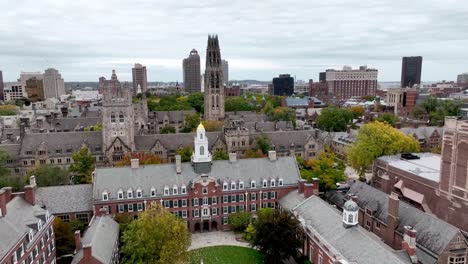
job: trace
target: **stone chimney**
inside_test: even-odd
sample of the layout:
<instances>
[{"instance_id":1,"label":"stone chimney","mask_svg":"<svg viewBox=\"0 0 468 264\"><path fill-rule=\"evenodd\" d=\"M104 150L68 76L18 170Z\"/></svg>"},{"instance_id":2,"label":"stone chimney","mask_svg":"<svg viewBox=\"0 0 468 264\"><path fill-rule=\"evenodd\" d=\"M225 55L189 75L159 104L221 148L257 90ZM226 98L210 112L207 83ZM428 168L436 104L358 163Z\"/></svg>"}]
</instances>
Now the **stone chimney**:
<instances>
[{"instance_id":1,"label":"stone chimney","mask_svg":"<svg viewBox=\"0 0 468 264\"><path fill-rule=\"evenodd\" d=\"M35 186L28 185L24 187L24 197L25 201L32 205L35 205Z\"/></svg>"},{"instance_id":2,"label":"stone chimney","mask_svg":"<svg viewBox=\"0 0 468 264\"><path fill-rule=\"evenodd\" d=\"M82 249L83 249L83 263L90 263L92 259L92 246L90 245L84 245Z\"/></svg>"},{"instance_id":3,"label":"stone chimney","mask_svg":"<svg viewBox=\"0 0 468 264\"><path fill-rule=\"evenodd\" d=\"M300 179L298 182L298 193L304 193L304 186L306 182L306 180L304 179Z\"/></svg>"},{"instance_id":4,"label":"stone chimney","mask_svg":"<svg viewBox=\"0 0 468 264\"><path fill-rule=\"evenodd\" d=\"M78 231L75 231L74 235L75 241L75 248L76 252L82 248L81 241L81 237L80 230L76 230Z\"/></svg>"},{"instance_id":5,"label":"stone chimney","mask_svg":"<svg viewBox=\"0 0 468 264\"><path fill-rule=\"evenodd\" d=\"M412 263L418 263L418 261L416 253L416 237L417 231L413 228L410 226L404 226L404 234L402 244L402 249L406 250L410 258Z\"/></svg>"},{"instance_id":6,"label":"stone chimney","mask_svg":"<svg viewBox=\"0 0 468 264\"><path fill-rule=\"evenodd\" d=\"M384 235L384 240L388 243L394 248L398 248L400 245L395 244L393 241L394 233L397 228L398 228L399 222L399 199L397 193L393 192L392 192L389 197L388 202L387 223L387 229Z\"/></svg>"},{"instance_id":7,"label":"stone chimney","mask_svg":"<svg viewBox=\"0 0 468 264\"><path fill-rule=\"evenodd\" d=\"M272 150L268 151L268 157L270 161L276 161L277 159L276 151Z\"/></svg>"},{"instance_id":8,"label":"stone chimney","mask_svg":"<svg viewBox=\"0 0 468 264\"><path fill-rule=\"evenodd\" d=\"M237 153L235 152L231 152L233 153L229 153L229 160L231 163L235 163L237 160Z\"/></svg>"},{"instance_id":9,"label":"stone chimney","mask_svg":"<svg viewBox=\"0 0 468 264\"><path fill-rule=\"evenodd\" d=\"M304 196L306 199L313 195L313 187L314 187L313 183L304 183Z\"/></svg>"},{"instance_id":10,"label":"stone chimney","mask_svg":"<svg viewBox=\"0 0 468 264\"><path fill-rule=\"evenodd\" d=\"M176 164L176 173L179 174L180 174L182 169L181 160L181 155L177 155L175 156Z\"/></svg>"},{"instance_id":11,"label":"stone chimney","mask_svg":"<svg viewBox=\"0 0 468 264\"><path fill-rule=\"evenodd\" d=\"M139 159L131 159L131 168L134 169L138 169L139 167Z\"/></svg>"},{"instance_id":12,"label":"stone chimney","mask_svg":"<svg viewBox=\"0 0 468 264\"><path fill-rule=\"evenodd\" d=\"M0 189L0 218L3 217L7 214L7 210L6 205L7 205L6 196L6 191L4 189Z\"/></svg>"}]
</instances>

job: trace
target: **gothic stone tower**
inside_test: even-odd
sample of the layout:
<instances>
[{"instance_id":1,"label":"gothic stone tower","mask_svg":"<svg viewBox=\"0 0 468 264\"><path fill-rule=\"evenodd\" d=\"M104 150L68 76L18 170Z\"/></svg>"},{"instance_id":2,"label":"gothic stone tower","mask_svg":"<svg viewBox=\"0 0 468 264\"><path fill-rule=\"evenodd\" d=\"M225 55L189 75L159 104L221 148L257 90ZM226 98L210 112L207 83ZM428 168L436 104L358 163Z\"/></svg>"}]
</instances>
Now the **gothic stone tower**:
<instances>
[{"instance_id":1,"label":"gothic stone tower","mask_svg":"<svg viewBox=\"0 0 468 264\"><path fill-rule=\"evenodd\" d=\"M204 86L205 118L207 120L216 120L223 119L225 114L224 109L224 81L222 64L221 60L221 56L218 39L217 35L213 36L209 36L208 40L206 56L206 64Z\"/></svg>"},{"instance_id":2,"label":"gothic stone tower","mask_svg":"<svg viewBox=\"0 0 468 264\"><path fill-rule=\"evenodd\" d=\"M114 69L111 80L102 80L103 88L102 116L103 120L103 149L107 163L113 163L122 159L125 154L134 150L134 137L135 133L134 116L134 109L132 103L132 94L129 85L122 85L118 80Z\"/></svg>"}]
</instances>

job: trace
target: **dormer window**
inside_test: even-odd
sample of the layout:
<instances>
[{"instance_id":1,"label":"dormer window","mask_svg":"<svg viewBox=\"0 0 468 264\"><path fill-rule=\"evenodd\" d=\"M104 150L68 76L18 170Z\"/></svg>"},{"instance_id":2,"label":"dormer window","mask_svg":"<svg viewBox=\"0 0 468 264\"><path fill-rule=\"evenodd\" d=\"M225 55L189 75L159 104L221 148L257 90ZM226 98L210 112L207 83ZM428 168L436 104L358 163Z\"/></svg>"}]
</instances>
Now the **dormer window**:
<instances>
[{"instance_id":1,"label":"dormer window","mask_svg":"<svg viewBox=\"0 0 468 264\"><path fill-rule=\"evenodd\" d=\"M175 184L173 187L173 194L176 195L178 194L178 188Z\"/></svg>"},{"instance_id":2,"label":"dormer window","mask_svg":"<svg viewBox=\"0 0 468 264\"><path fill-rule=\"evenodd\" d=\"M265 178L263 181L263 188L266 188L267 186L267 181Z\"/></svg>"},{"instance_id":3,"label":"dormer window","mask_svg":"<svg viewBox=\"0 0 468 264\"><path fill-rule=\"evenodd\" d=\"M251 181L251 188L254 189L256 188L256 182L255 181Z\"/></svg>"},{"instance_id":4,"label":"dormer window","mask_svg":"<svg viewBox=\"0 0 468 264\"><path fill-rule=\"evenodd\" d=\"M165 186L167 187L164 187L164 195L167 195L165 196L169 195L169 187Z\"/></svg>"},{"instance_id":5,"label":"dormer window","mask_svg":"<svg viewBox=\"0 0 468 264\"><path fill-rule=\"evenodd\" d=\"M119 200L123 199L123 191L120 189L118 192L118 198Z\"/></svg>"},{"instance_id":6,"label":"dormer window","mask_svg":"<svg viewBox=\"0 0 468 264\"><path fill-rule=\"evenodd\" d=\"M137 198L142 198L142 191L139 187L137 190Z\"/></svg>"},{"instance_id":7,"label":"dormer window","mask_svg":"<svg viewBox=\"0 0 468 264\"><path fill-rule=\"evenodd\" d=\"M275 187L276 186L276 182L275 179L271 179L270 181L270 185L271 187Z\"/></svg>"},{"instance_id":8,"label":"dormer window","mask_svg":"<svg viewBox=\"0 0 468 264\"><path fill-rule=\"evenodd\" d=\"M155 197L156 195L156 190L153 186L150 191L151 195L151 197Z\"/></svg>"},{"instance_id":9,"label":"dormer window","mask_svg":"<svg viewBox=\"0 0 468 264\"><path fill-rule=\"evenodd\" d=\"M225 181L223 184L223 191L227 191L228 189L228 185Z\"/></svg>"},{"instance_id":10,"label":"dormer window","mask_svg":"<svg viewBox=\"0 0 468 264\"><path fill-rule=\"evenodd\" d=\"M181 194L186 194L187 192L186 187L187 186L183 185L181 187Z\"/></svg>"},{"instance_id":11,"label":"dormer window","mask_svg":"<svg viewBox=\"0 0 468 264\"><path fill-rule=\"evenodd\" d=\"M102 194L102 200L104 201L108 201L109 197L108 196L108 192L106 191L105 190Z\"/></svg>"},{"instance_id":12,"label":"dormer window","mask_svg":"<svg viewBox=\"0 0 468 264\"><path fill-rule=\"evenodd\" d=\"M127 191L127 197L128 199L132 199L133 197L133 192L131 188Z\"/></svg>"},{"instance_id":13,"label":"dormer window","mask_svg":"<svg viewBox=\"0 0 468 264\"><path fill-rule=\"evenodd\" d=\"M278 181L278 186L283 186L283 179L280 178Z\"/></svg>"},{"instance_id":14,"label":"dormer window","mask_svg":"<svg viewBox=\"0 0 468 264\"><path fill-rule=\"evenodd\" d=\"M33 240L34 235L33 234L33 229L30 228L28 234L28 238L29 242Z\"/></svg>"},{"instance_id":15,"label":"dormer window","mask_svg":"<svg viewBox=\"0 0 468 264\"><path fill-rule=\"evenodd\" d=\"M231 182L231 190L235 190L236 188L236 183L235 182Z\"/></svg>"},{"instance_id":16,"label":"dormer window","mask_svg":"<svg viewBox=\"0 0 468 264\"><path fill-rule=\"evenodd\" d=\"M42 229L42 221L43 220L39 219L38 224L38 231Z\"/></svg>"},{"instance_id":17,"label":"dormer window","mask_svg":"<svg viewBox=\"0 0 468 264\"><path fill-rule=\"evenodd\" d=\"M245 182L241 181L239 183L239 189L242 190L244 189L244 183Z\"/></svg>"}]
</instances>

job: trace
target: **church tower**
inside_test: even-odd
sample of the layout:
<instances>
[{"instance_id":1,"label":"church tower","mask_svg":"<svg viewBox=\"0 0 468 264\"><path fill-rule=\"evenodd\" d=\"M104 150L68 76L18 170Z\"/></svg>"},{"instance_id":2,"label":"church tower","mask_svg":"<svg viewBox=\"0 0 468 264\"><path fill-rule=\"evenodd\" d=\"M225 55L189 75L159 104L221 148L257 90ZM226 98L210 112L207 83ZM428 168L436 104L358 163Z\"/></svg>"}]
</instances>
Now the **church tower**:
<instances>
[{"instance_id":1,"label":"church tower","mask_svg":"<svg viewBox=\"0 0 468 264\"><path fill-rule=\"evenodd\" d=\"M134 109L132 103L132 97L130 87L126 84L122 85L118 80L114 69L110 81L101 76L103 94L102 109L102 115L103 129L102 133L103 137L103 149L107 163L113 164L112 163L120 161L126 153L134 151L134 138L135 134L134 117Z\"/></svg>"},{"instance_id":2,"label":"church tower","mask_svg":"<svg viewBox=\"0 0 468 264\"><path fill-rule=\"evenodd\" d=\"M204 81L204 100L205 120L218 120L223 119L225 114L224 107L224 80L221 56L218 39L218 35L208 36L208 41L206 55L206 63Z\"/></svg>"},{"instance_id":3,"label":"church tower","mask_svg":"<svg viewBox=\"0 0 468 264\"><path fill-rule=\"evenodd\" d=\"M192 157L192 164L196 173L206 173L210 172L211 168L212 157L210 153L208 148L209 144L208 143L208 139L206 136L206 132L204 126L200 123L197 129L196 135L194 139L194 151Z\"/></svg>"}]
</instances>

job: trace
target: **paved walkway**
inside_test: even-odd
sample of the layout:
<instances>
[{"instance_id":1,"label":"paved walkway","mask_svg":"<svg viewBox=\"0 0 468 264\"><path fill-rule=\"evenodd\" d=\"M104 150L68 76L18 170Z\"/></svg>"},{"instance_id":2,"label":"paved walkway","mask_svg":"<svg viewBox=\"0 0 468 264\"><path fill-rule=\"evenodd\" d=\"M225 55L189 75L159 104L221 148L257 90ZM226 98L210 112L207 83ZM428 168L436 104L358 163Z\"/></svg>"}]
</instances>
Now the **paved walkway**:
<instances>
[{"instance_id":1,"label":"paved walkway","mask_svg":"<svg viewBox=\"0 0 468 264\"><path fill-rule=\"evenodd\" d=\"M245 247L249 247L249 244L244 242L240 242L235 239L235 233L226 231L212 231L214 232L192 233L192 242L189 250L212 246L225 245L240 246Z\"/></svg>"}]
</instances>

